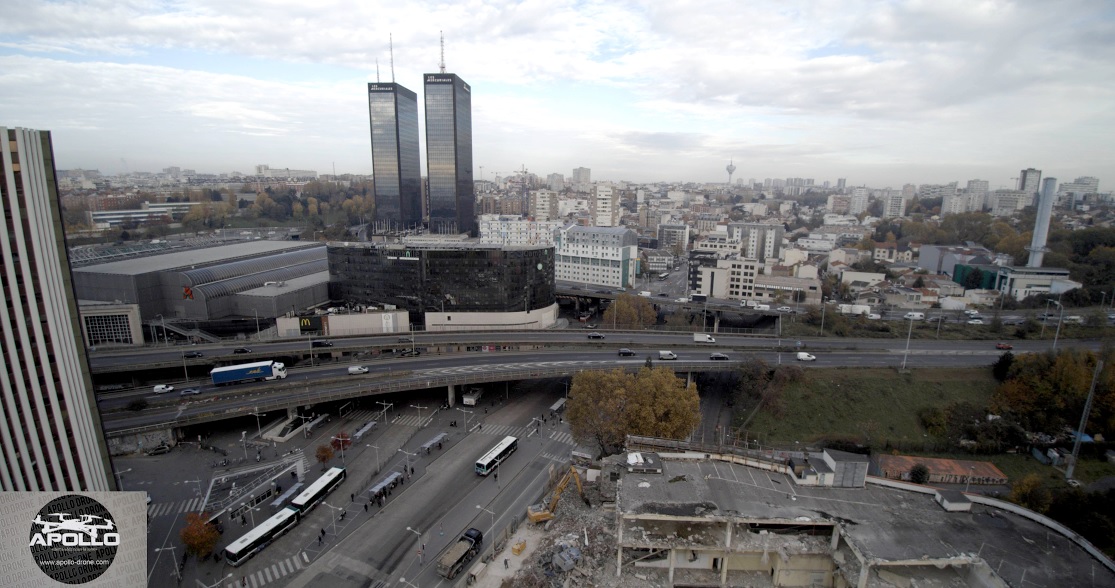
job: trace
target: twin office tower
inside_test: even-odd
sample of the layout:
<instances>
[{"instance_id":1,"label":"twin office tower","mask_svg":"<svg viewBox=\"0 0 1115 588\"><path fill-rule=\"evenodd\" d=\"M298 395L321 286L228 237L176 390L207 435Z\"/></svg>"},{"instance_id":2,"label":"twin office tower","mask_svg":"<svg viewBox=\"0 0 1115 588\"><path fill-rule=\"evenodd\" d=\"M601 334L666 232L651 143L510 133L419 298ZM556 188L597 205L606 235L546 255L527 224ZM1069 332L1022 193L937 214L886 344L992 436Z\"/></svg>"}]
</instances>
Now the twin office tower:
<instances>
[{"instance_id":1,"label":"twin office tower","mask_svg":"<svg viewBox=\"0 0 1115 588\"><path fill-rule=\"evenodd\" d=\"M368 83L377 230L404 230L422 226L424 216L429 215L429 231L437 233L467 233L475 237L476 229L472 147L470 86L454 74L439 73L424 75L426 138L428 181L428 198L424 204L421 175L417 95L398 83Z\"/></svg>"}]
</instances>

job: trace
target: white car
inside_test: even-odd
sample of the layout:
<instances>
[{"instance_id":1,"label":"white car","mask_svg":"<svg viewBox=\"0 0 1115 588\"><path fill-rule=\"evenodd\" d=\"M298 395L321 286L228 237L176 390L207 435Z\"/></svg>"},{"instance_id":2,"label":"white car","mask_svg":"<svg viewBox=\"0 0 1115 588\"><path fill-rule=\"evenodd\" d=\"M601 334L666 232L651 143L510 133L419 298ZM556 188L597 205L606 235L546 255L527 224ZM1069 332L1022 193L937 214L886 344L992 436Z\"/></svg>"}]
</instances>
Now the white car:
<instances>
[{"instance_id":1,"label":"white car","mask_svg":"<svg viewBox=\"0 0 1115 588\"><path fill-rule=\"evenodd\" d=\"M792 308L788 306L781 306L777 308L778 313L779 312L785 313L789 313L794 312Z\"/></svg>"},{"instance_id":2,"label":"white car","mask_svg":"<svg viewBox=\"0 0 1115 588\"><path fill-rule=\"evenodd\" d=\"M174 386L170 385L165 385L161 384L153 386L153 392L156 394L160 394L170 392L174 390Z\"/></svg>"},{"instance_id":3,"label":"white car","mask_svg":"<svg viewBox=\"0 0 1115 588\"><path fill-rule=\"evenodd\" d=\"M876 313L871 313L866 315L867 320L879 320L881 319L881 315Z\"/></svg>"},{"instance_id":4,"label":"white car","mask_svg":"<svg viewBox=\"0 0 1115 588\"><path fill-rule=\"evenodd\" d=\"M974 318L967 321L968 326L969 325L982 325L984 324L982 320L977 318Z\"/></svg>"}]
</instances>

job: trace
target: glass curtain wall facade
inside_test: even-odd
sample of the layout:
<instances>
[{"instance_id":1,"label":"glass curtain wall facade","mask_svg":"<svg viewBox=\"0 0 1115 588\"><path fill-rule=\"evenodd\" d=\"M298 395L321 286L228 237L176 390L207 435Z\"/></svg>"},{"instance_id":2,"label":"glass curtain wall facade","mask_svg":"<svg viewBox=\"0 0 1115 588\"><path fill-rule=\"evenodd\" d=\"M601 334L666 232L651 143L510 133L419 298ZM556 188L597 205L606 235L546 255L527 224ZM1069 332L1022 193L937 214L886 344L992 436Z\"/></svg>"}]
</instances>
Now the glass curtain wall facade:
<instances>
[{"instance_id":1,"label":"glass curtain wall facade","mask_svg":"<svg viewBox=\"0 0 1115 588\"><path fill-rule=\"evenodd\" d=\"M416 246L401 244L350 244L328 246L330 277L330 297L335 300L369 305L392 304L413 312L520 312L551 307L556 301L554 275L554 247L505 247L489 245L458 246L453 248Z\"/></svg>"},{"instance_id":2,"label":"glass curtain wall facade","mask_svg":"<svg viewBox=\"0 0 1115 588\"><path fill-rule=\"evenodd\" d=\"M396 83L368 83L368 90L375 197L376 231L392 231L413 228L422 223L420 155L417 94Z\"/></svg>"},{"instance_id":3,"label":"glass curtain wall facade","mask_svg":"<svg viewBox=\"0 0 1115 588\"><path fill-rule=\"evenodd\" d=\"M51 136L47 131L0 127L0 252L0 414L0 491L113 491L116 486L87 362L60 212Z\"/></svg>"},{"instance_id":4,"label":"glass curtain wall facade","mask_svg":"<svg viewBox=\"0 0 1115 588\"><path fill-rule=\"evenodd\" d=\"M455 74L425 74L425 105L427 161L430 231L436 233L465 233L475 237L477 232L473 172L471 110L471 88Z\"/></svg>"}]
</instances>

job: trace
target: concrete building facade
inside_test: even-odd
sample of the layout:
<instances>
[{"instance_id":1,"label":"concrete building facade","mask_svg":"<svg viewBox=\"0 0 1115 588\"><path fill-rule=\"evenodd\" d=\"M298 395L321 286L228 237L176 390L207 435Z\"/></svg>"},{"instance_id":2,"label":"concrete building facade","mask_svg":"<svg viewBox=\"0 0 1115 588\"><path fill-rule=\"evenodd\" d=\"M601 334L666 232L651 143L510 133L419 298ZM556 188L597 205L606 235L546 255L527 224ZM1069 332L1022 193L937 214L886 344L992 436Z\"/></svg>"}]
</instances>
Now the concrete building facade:
<instances>
[{"instance_id":1,"label":"concrete building facade","mask_svg":"<svg viewBox=\"0 0 1115 588\"><path fill-rule=\"evenodd\" d=\"M556 279L566 281L615 287L629 287L634 284L639 268L638 237L634 231L619 227L585 227L569 225L555 231Z\"/></svg>"}]
</instances>

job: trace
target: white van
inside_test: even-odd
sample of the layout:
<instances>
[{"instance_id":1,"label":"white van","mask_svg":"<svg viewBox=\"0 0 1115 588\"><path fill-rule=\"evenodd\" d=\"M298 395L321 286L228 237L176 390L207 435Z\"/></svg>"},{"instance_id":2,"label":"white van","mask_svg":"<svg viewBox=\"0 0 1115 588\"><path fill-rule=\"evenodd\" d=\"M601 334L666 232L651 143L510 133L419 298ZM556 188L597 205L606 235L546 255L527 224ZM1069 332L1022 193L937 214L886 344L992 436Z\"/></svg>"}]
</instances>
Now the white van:
<instances>
[{"instance_id":1,"label":"white van","mask_svg":"<svg viewBox=\"0 0 1115 588\"><path fill-rule=\"evenodd\" d=\"M904 315L904 320L925 320L925 314L921 312L909 312Z\"/></svg>"},{"instance_id":2,"label":"white van","mask_svg":"<svg viewBox=\"0 0 1115 588\"><path fill-rule=\"evenodd\" d=\"M649 291L640 291L638 295L640 296L647 297L651 297L652 293Z\"/></svg>"},{"instance_id":3,"label":"white van","mask_svg":"<svg viewBox=\"0 0 1115 588\"><path fill-rule=\"evenodd\" d=\"M160 384L153 387L153 392L156 394L160 394L173 391L175 386L171 385Z\"/></svg>"},{"instance_id":4,"label":"white van","mask_svg":"<svg viewBox=\"0 0 1115 588\"><path fill-rule=\"evenodd\" d=\"M770 308L769 304L757 304L754 306L754 310L761 311L768 311L771 309Z\"/></svg>"},{"instance_id":5,"label":"white van","mask_svg":"<svg viewBox=\"0 0 1115 588\"><path fill-rule=\"evenodd\" d=\"M661 350L659 353L659 360L677 360L677 355L671 351L665 350Z\"/></svg>"},{"instance_id":6,"label":"white van","mask_svg":"<svg viewBox=\"0 0 1115 588\"><path fill-rule=\"evenodd\" d=\"M348 375L354 375L365 374L369 371L367 367L363 366L349 366L348 369Z\"/></svg>"},{"instance_id":7,"label":"white van","mask_svg":"<svg viewBox=\"0 0 1115 588\"><path fill-rule=\"evenodd\" d=\"M796 355L796 359L799 361L815 361L815 356L811 354L803 352L798 352Z\"/></svg>"}]
</instances>

